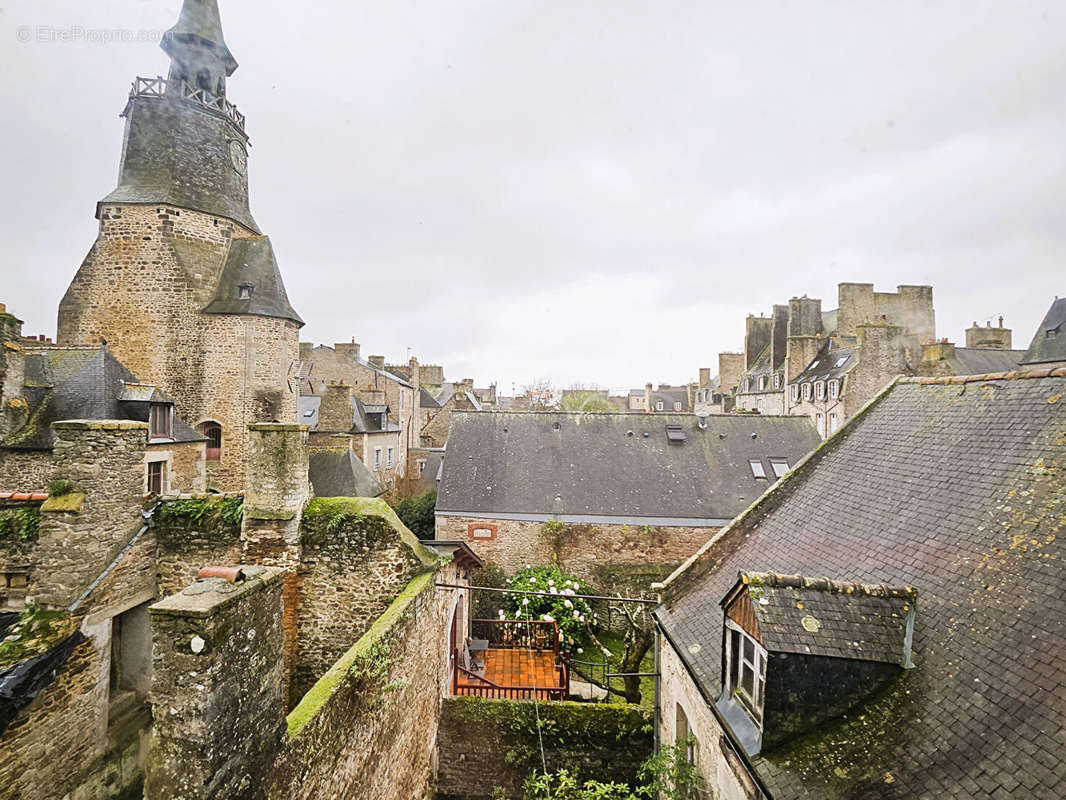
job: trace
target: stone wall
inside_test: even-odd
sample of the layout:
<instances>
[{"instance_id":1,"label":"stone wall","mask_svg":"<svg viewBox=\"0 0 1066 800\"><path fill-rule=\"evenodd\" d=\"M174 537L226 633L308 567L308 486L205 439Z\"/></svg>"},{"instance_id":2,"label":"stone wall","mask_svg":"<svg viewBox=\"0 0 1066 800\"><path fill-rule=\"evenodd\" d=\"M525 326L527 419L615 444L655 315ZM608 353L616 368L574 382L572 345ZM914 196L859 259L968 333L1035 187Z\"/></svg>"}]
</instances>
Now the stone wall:
<instances>
[{"instance_id":1,"label":"stone wall","mask_svg":"<svg viewBox=\"0 0 1066 800\"><path fill-rule=\"evenodd\" d=\"M443 699L438 744L436 795L437 800L492 800L499 797L521 798L523 781L533 772L542 770L537 733L537 715L543 724L546 766L551 773L563 767L578 774L580 780L614 781L635 785L637 769L653 750L652 712L636 706L612 704L541 703L536 710L530 701L489 700L471 697L447 697Z\"/></svg>"},{"instance_id":2,"label":"stone wall","mask_svg":"<svg viewBox=\"0 0 1066 800\"><path fill-rule=\"evenodd\" d=\"M194 800L222 797L239 799L263 797L262 777L271 767L284 742L281 628L282 610L282 570L259 570L257 576L234 584L217 577L197 582L151 607L154 670L152 684L154 738L145 778L145 800L168 798Z\"/></svg>"},{"instance_id":3,"label":"stone wall","mask_svg":"<svg viewBox=\"0 0 1066 800\"><path fill-rule=\"evenodd\" d=\"M837 336L856 336L858 327L863 324L884 322L900 326L909 334L917 336L920 341L928 341L935 338L935 319L931 286L899 285L896 292L875 292L873 284L851 283L841 283L838 287L838 297Z\"/></svg>"},{"instance_id":4,"label":"stone wall","mask_svg":"<svg viewBox=\"0 0 1066 800\"><path fill-rule=\"evenodd\" d=\"M220 498L214 494L176 501L166 501L156 513L153 530L157 543L156 570L159 594L164 596L177 592L195 580L197 574L203 566L241 563L242 556L241 522L223 519L223 504L238 502L238 498Z\"/></svg>"},{"instance_id":5,"label":"stone wall","mask_svg":"<svg viewBox=\"0 0 1066 800\"><path fill-rule=\"evenodd\" d=\"M588 581L600 589L616 591L624 587L630 591L650 590L650 583L664 578L706 543L719 529L711 527L657 527L597 524L567 524L562 532L553 535L541 522L444 516L436 516L436 539L465 541L487 565L498 566L511 575L528 564L544 565L556 562L566 571ZM471 533L475 530L494 532L490 540Z\"/></svg>"},{"instance_id":6,"label":"stone wall","mask_svg":"<svg viewBox=\"0 0 1066 800\"><path fill-rule=\"evenodd\" d=\"M51 451L17 451L4 449L0 451L0 484L4 491L45 491L53 474L53 460Z\"/></svg>"},{"instance_id":7,"label":"stone wall","mask_svg":"<svg viewBox=\"0 0 1066 800\"><path fill-rule=\"evenodd\" d=\"M450 430L451 415L454 410L471 411L475 408L465 394L457 389L455 393L432 417L421 429L421 446L428 447L445 447Z\"/></svg>"},{"instance_id":8,"label":"stone wall","mask_svg":"<svg viewBox=\"0 0 1066 800\"><path fill-rule=\"evenodd\" d=\"M298 647L297 660L293 667L290 697L296 701L358 640L385 611L417 571L424 569L434 561L410 534L404 539L399 525L383 501L359 498L320 498L312 501L305 510L302 521L302 557L298 571L296 612Z\"/></svg>"},{"instance_id":9,"label":"stone wall","mask_svg":"<svg viewBox=\"0 0 1066 800\"><path fill-rule=\"evenodd\" d=\"M146 449L146 458L150 461L165 460L167 464L167 475L168 489L166 493L204 493L207 488L206 463L205 459L206 442L181 442L150 444Z\"/></svg>"},{"instance_id":10,"label":"stone wall","mask_svg":"<svg viewBox=\"0 0 1066 800\"><path fill-rule=\"evenodd\" d=\"M43 604L64 606L74 600L117 555L141 525L141 500L143 493L146 423L125 421L61 422L52 424L57 436L54 452L56 475L72 482L79 492L66 498L67 502L50 502L43 505L35 575L29 591Z\"/></svg>"},{"instance_id":11,"label":"stone wall","mask_svg":"<svg viewBox=\"0 0 1066 800\"><path fill-rule=\"evenodd\" d=\"M676 653L664 637L661 648L660 668L661 672L659 737L663 744L674 744L678 739L678 718L687 720L688 734L696 739L696 762L704 783L702 796L722 800L760 800L763 796L726 738L722 727L714 713L708 706Z\"/></svg>"},{"instance_id":12,"label":"stone wall","mask_svg":"<svg viewBox=\"0 0 1066 800\"><path fill-rule=\"evenodd\" d=\"M358 797L362 800L414 800L428 796L435 755L441 693L448 684L447 624L453 592L435 589L435 577L451 583L457 578L451 565L439 573L426 572L410 582L375 625L323 676L288 717L290 743L271 782L269 797L290 800L329 800Z\"/></svg>"}]
</instances>

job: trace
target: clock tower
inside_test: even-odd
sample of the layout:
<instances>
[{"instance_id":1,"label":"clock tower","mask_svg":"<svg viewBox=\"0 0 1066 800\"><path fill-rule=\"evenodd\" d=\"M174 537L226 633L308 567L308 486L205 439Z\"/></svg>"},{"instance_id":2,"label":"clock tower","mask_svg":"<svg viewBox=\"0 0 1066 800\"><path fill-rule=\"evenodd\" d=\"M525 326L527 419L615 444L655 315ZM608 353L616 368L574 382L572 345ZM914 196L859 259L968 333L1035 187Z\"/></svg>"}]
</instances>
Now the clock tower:
<instances>
[{"instance_id":1,"label":"clock tower","mask_svg":"<svg viewBox=\"0 0 1066 800\"><path fill-rule=\"evenodd\" d=\"M223 490L241 488L248 424L273 421L295 422L299 388L290 379L297 366L300 319L289 302L271 242L260 230L249 209L248 176L249 139L243 114L229 101L226 82L238 66L224 39L217 0L184 0L177 24L165 34L161 46L171 61L168 78L135 78L124 112L125 126L117 187L97 204L98 237L59 305L58 342L64 345L97 345L102 339L133 374L172 395L180 417L195 424L212 442L213 463L208 464L209 484Z\"/></svg>"}]
</instances>

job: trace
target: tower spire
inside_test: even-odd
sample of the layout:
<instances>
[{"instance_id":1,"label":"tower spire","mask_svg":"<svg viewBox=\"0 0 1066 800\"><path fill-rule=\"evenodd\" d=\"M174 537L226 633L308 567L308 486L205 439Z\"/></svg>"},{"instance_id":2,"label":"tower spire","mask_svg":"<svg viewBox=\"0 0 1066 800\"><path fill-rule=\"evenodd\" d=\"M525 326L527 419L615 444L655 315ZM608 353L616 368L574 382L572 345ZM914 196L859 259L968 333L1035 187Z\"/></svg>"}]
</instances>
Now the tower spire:
<instances>
[{"instance_id":1,"label":"tower spire","mask_svg":"<svg viewBox=\"0 0 1066 800\"><path fill-rule=\"evenodd\" d=\"M169 80L185 82L194 88L205 90L219 97L225 97L225 79L235 71L238 65L224 40L217 0L184 0L177 24L165 33L160 46L171 59Z\"/></svg>"}]
</instances>

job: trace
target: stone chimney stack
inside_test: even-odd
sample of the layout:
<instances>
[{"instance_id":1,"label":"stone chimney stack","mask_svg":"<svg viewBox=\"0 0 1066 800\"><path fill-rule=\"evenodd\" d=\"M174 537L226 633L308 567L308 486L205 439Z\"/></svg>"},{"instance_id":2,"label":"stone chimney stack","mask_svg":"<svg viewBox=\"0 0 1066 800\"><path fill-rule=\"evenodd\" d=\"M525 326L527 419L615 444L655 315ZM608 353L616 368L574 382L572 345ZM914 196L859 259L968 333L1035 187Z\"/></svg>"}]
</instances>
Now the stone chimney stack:
<instances>
[{"instance_id":1,"label":"stone chimney stack","mask_svg":"<svg viewBox=\"0 0 1066 800\"><path fill-rule=\"evenodd\" d=\"M771 341L772 333L773 319L768 317L749 315L746 320L746 328L744 352L745 356L744 371L751 369L756 359Z\"/></svg>"},{"instance_id":2,"label":"stone chimney stack","mask_svg":"<svg viewBox=\"0 0 1066 800\"><path fill-rule=\"evenodd\" d=\"M711 368L699 368L699 384L701 387L705 387L709 385L711 381Z\"/></svg>"},{"instance_id":3,"label":"stone chimney stack","mask_svg":"<svg viewBox=\"0 0 1066 800\"><path fill-rule=\"evenodd\" d=\"M360 345L354 341L343 343L335 343L334 348L337 354L354 361L360 359Z\"/></svg>"},{"instance_id":4,"label":"stone chimney stack","mask_svg":"<svg viewBox=\"0 0 1066 800\"><path fill-rule=\"evenodd\" d=\"M308 472L308 449L309 427L300 425L273 423L261 423L249 425L249 445L245 481L244 517L242 535L245 563L292 567L299 565L301 546L299 524L303 508L310 495Z\"/></svg>"},{"instance_id":5,"label":"stone chimney stack","mask_svg":"<svg viewBox=\"0 0 1066 800\"><path fill-rule=\"evenodd\" d=\"M7 313L5 304L0 304L0 438L23 426L28 418L28 405L24 397L25 375L25 352L19 343L22 333L22 321Z\"/></svg>"},{"instance_id":6,"label":"stone chimney stack","mask_svg":"<svg viewBox=\"0 0 1066 800\"><path fill-rule=\"evenodd\" d=\"M924 364L954 358L956 346L945 338L929 343L923 343L921 360Z\"/></svg>"},{"instance_id":7,"label":"stone chimney stack","mask_svg":"<svg viewBox=\"0 0 1066 800\"><path fill-rule=\"evenodd\" d=\"M385 357L380 355L371 355L367 360L371 365L379 370L385 370Z\"/></svg>"},{"instance_id":8,"label":"stone chimney stack","mask_svg":"<svg viewBox=\"0 0 1066 800\"><path fill-rule=\"evenodd\" d=\"M990 321L983 328L975 321L972 326L966 330L966 348L985 349L1010 350L1012 345L1012 330L1003 327L1003 318L999 316L998 327L993 327Z\"/></svg>"},{"instance_id":9,"label":"stone chimney stack","mask_svg":"<svg viewBox=\"0 0 1066 800\"><path fill-rule=\"evenodd\" d=\"M408 449L420 446L421 441L420 434L422 416L421 403L421 367L416 357L412 356L409 360L410 382L413 387L413 399L411 420L408 425Z\"/></svg>"},{"instance_id":10,"label":"stone chimney stack","mask_svg":"<svg viewBox=\"0 0 1066 800\"><path fill-rule=\"evenodd\" d=\"M739 384L740 378L744 370L744 353L720 353L718 357L719 367L719 389L721 393L726 394Z\"/></svg>"},{"instance_id":11,"label":"stone chimney stack","mask_svg":"<svg viewBox=\"0 0 1066 800\"><path fill-rule=\"evenodd\" d=\"M319 408L317 432L322 433L347 433L353 428L354 414L352 395L352 388L346 383L331 383L324 386L321 391L321 400Z\"/></svg>"},{"instance_id":12,"label":"stone chimney stack","mask_svg":"<svg viewBox=\"0 0 1066 800\"><path fill-rule=\"evenodd\" d=\"M777 370L785 364L790 311L790 305L774 305L771 318L771 335L770 339L771 353L771 368Z\"/></svg>"}]
</instances>

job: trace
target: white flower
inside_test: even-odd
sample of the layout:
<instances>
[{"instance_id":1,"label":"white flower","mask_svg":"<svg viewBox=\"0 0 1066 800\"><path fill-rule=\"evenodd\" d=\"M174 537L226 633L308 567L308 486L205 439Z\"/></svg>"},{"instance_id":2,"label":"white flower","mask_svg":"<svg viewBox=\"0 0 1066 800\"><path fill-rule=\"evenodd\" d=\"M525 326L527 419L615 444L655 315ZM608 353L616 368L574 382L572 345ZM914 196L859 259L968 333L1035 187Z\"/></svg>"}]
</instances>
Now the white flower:
<instances>
[{"instance_id":1,"label":"white flower","mask_svg":"<svg viewBox=\"0 0 1066 800\"><path fill-rule=\"evenodd\" d=\"M566 586L570 586L571 584L571 580L567 579L565 583Z\"/></svg>"},{"instance_id":2,"label":"white flower","mask_svg":"<svg viewBox=\"0 0 1066 800\"><path fill-rule=\"evenodd\" d=\"M534 584L536 581L535 577L531 577L529 580L530 584Z\"/></svg>"},{"instance_id":3,"label":"white flower","mask_svg":"<svg viewBox=\"0 0 1066 800\"><path fill-rule=\"evenodd\" d=\"M531 566L530 564L526 564L525 567L527 570L531 568Z\"/></svg>"},{"instance_id":4,"label":"white flower","mask_svg":"<svg viewBox=\"0 0 1066 800\"><path fill-rule=\"evenodd\" d=\"M499 609L498 611L498 615L500 619L504 619L505 617L505 613L503 609Z\"/></svg>"},{"instance_id":5,"label":"white flower","mask_svg":"<svg viewBox=\"0 0 1066 800\"><path fill-rule=\"evenodd\" d=\"M552 595L558 595L558 590L553 586L549 586L549 590Z\"/></svg>"},{"instance_id":6,"label":"white flower","mask_svg":"<svg viewBox=\"0 0 1066 800\"><path fill-rule=\"evenodd\" d=\"M580 619L580 622L585 623L586 619L584 615L581 615L579 619Z\"/></svg>"},{"instance_id":7,"label":"white flower","mask_svg":"<svg viewBox=\"0 0 1066 800\"><path fill-rule=\"evenodd\" d=\"M569 600L565 600L564 602L564 606L569 609L573 608L573 603Z\"/></svg>"},{"instance_id":8,"label":"white flower","mask_svg":"<svg viewBox=\"0 0 1066 800\"><path fill-rule=\"evenodd\" d=\"M549 586L554 586L554 580L549 578L547 582Z\"/></svg>"},{"instance_id":9,"label":"white flower","mask_svg":"<svg viewBox=\"0 0 1066 800\"><path fill-rule=\"evenodd\" d=\"M542 618L544 622L553 622L555 621L553 617L549 614L545 613Z\"/></svg>"},{"instance_id":10,"label":"white flower","mask_svg":"<svg viewBox=\"0 0 1066 800\"><path fill-rule=\"evenodd\" d=\"M529 604L529 598L527 597L528 598L523 598L522 603L524 606Z\"/></svg>"},{"instance_id":11,"label":"white flower","mask_svg":"<svg viewBox=\"0 0 1066 800\"><path fill-rule=\"evenodd\" d=\"M576 619L580 619L580 615L578 611L574 609L573 614L573 618Z\"/></svg>"},{"instance_id":12,"label":"white flower","mask_svg":"<svg viewBox=\"0 0 1066 800\"><path fill-rule=\"evenodd\" d=\"M578 647L576 651L579 654L583 654L584 652L583 648L579 647Z\"/></svg>"}]
</instances>

